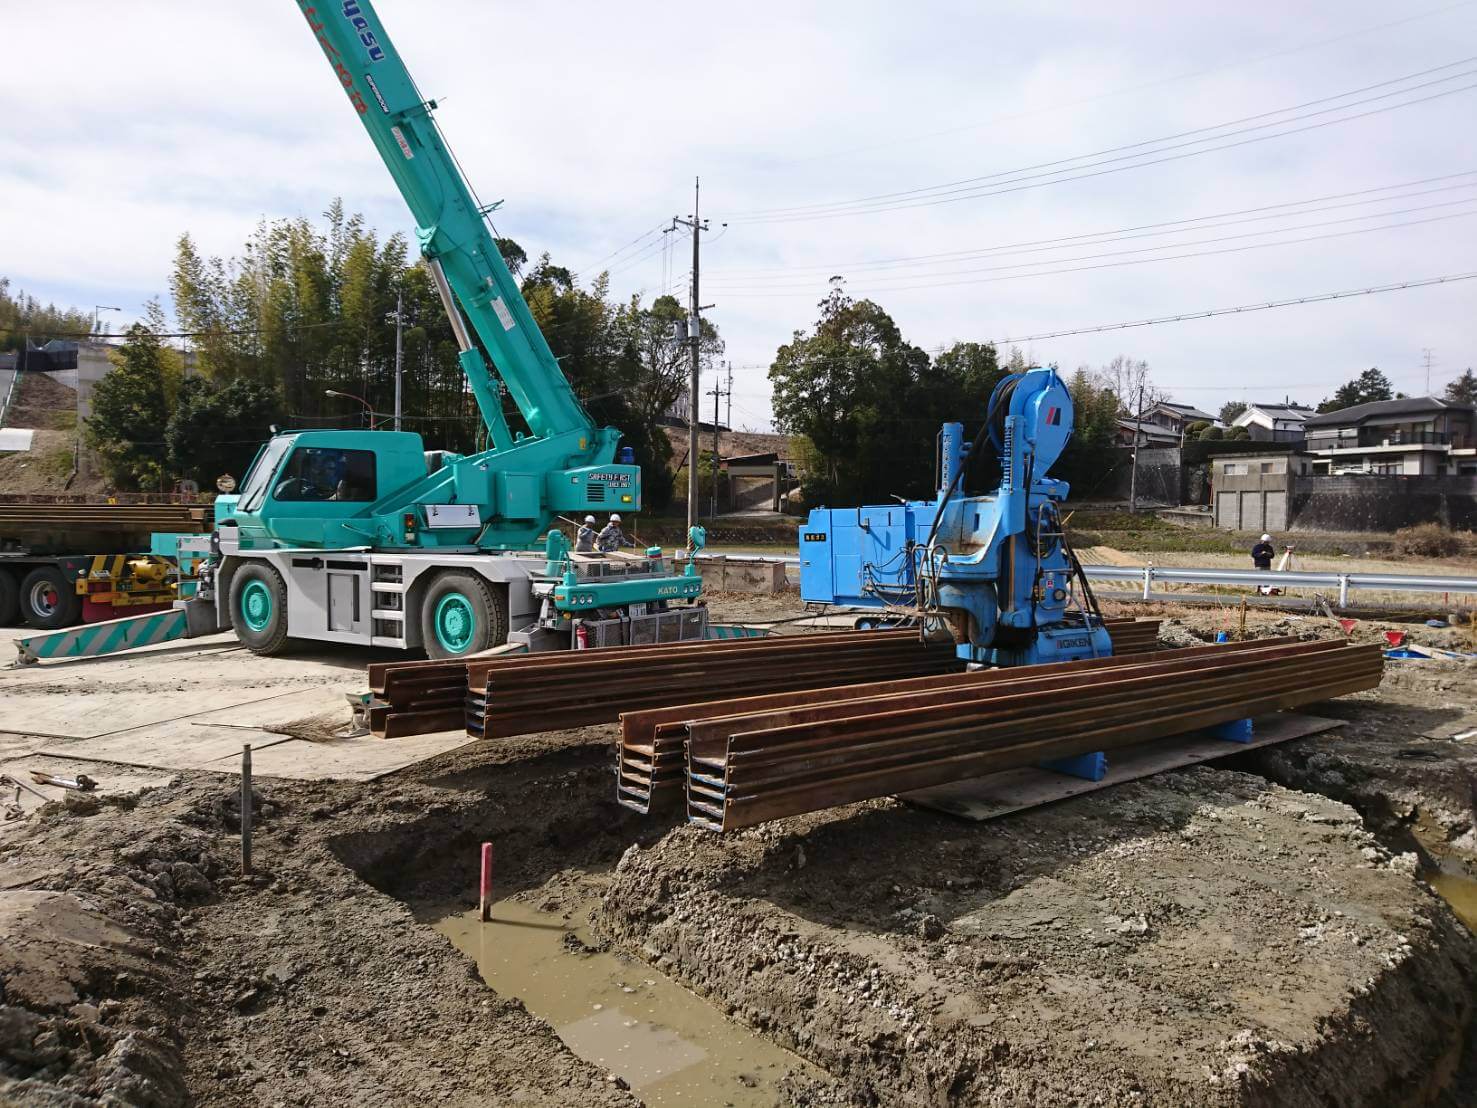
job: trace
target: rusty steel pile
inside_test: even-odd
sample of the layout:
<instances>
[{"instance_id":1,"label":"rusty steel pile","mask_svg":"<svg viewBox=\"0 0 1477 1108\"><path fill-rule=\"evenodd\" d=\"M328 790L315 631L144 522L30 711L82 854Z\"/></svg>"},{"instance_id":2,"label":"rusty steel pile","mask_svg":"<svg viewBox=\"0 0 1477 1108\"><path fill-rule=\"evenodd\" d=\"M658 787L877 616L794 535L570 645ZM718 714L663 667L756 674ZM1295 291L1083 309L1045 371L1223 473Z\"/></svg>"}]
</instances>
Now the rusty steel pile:
<instances>
[{"instance_id":1,"label":"rusty steel pile","mask_svg":"<svg viewBox=\"0 0 1477 1108\"><path fill-rule=\"evenodd\" d=\"M688 701L695 696L729 696L756 688L791 690L954 672L963 667L949 642L923 643L914 630L841 632L475 658L465 660L376 664L368 668L374 703L370 710L370 728L379 737L401 737L464 726L475 737L492 738L617 721L621 712Z\"/></svg>"},{"instance_id":2,"label":"rusty steel pile","mask_svg":"<svg viewBox=\"0 0 1477 1108\"><path fill-rule=\"evenodd\" d=\"M973 674L945 688L803 703L734 715L688 720L687 819L707 829L727 831L784 817L1096 751L1106 751L1373 688L1380 683L1384 658L1379 646L1351 646L1336 640L1304 642L1277 639Z\"/></svg>"},{"instance_id":3,"label":"rusty steel pile","mask_svg":"<svg viewBox=\"0 0 1477 1108\"><path fill-rule=\"evenodd\" d=\"M484 655L465 659L378 663L367 667L372 700L368 715L372 734L386 739L464 728L475 737L492 738L618 721L621 713L688 702L738 696L760 689L770 692L829 687L950 673L963 668L948 642L921 643L917 630L842 631L527 654ZM1117 654L1155 649L1158 620L1107 620Z\"/></svg>"},{"instance_id":4,"label":"rusty steel pile","mask_svg":"<svg viewBox=\"0 0 1477 1108\"><path fill-rule=\"evenodd\" d=\"M977 684L983 679L997 680L1013 670L899 679L869 682L863 694L850 682L835 678L825 687L809 689L802 696L773 689L767 694L680 704L645 710L625 710L620 715L621 730L617 752L617 800L622 805L644 814L664 799L680 797L687 780L687 725L695 720L840 701L891 694L923 693ZM1156 650L1160 620L1106 620L1117 658ZM1031 672L1059 669L1064 664L1030 667Z\"/></svg>"}]
</instances>

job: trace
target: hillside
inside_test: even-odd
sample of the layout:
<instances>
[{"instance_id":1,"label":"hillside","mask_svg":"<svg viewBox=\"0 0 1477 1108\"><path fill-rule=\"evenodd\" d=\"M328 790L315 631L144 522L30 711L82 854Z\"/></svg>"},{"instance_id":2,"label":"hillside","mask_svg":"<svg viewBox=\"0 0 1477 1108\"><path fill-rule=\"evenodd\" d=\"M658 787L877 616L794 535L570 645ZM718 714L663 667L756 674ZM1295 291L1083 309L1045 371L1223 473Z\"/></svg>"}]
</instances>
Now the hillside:
<instances>
[{"instance_id":1,"label":"hillside","mask_svg":"<svg viewBox=\"0 0 1477 1108\"><path fill-rule=\"evenodd\" d=\"M77 391L45 373L25 372L18 378L16 398L4 421L5 428L34 429L30 451L0 453L0 494L25 494L90 493L103 491L105 482L100 478L68 482L72 474L77 420Z\"/></svg>"}]
</instances>

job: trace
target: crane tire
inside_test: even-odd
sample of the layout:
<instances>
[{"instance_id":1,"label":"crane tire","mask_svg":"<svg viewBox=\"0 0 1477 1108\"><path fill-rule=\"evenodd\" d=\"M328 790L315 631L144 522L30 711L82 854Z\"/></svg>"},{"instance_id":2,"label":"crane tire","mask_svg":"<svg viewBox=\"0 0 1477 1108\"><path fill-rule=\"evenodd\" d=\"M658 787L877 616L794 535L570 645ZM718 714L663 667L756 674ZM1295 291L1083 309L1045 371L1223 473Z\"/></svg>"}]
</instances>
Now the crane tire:
<instances>
[{"instance_id":1,"label":"crane tire","mask_svg":"<svg viewBox=\"0 0 1477 1108\"><path fill-rule=\"evenodd\" d=\"M19 585L13 572L6 568L0 568L0 626L9 626L17 621L19 614Z\"/></svg>"},{"instance_id":2,"label":"crane tire","mask_svg":"<svg viewBox=\"0 0 1477 1108\"><path fill-rule=\"evenodd\" d=\"M248 562L237 569L232 579L229 596L231 620L238 639L254 653L267 656L281 653L286 648L288 637L287 590L281 575L270 565L260 562Z\"/></svg>"},{"instance_id":3,"label":"crane tire","mask_svg":"<svg viewBox=\"0 0 1477 1108\"><path fill-rule=\"evenodd\" d=\"M55 566L41 566L28 573L22 581L19 592L21 614L26 624L39 630L53 630L71 626L79 622L82 614L82 598L75 592L75 582Z\"/></svg>"},{"instance_id":4,"label":"crane tire","mask_svg":"<svg viewBox=\"0 0 1477 1108\"><path fill-rule=\"evenodd\" d=\"M445 571L435 575L423 597L420 607L422 642L429 657L433 659L456 658L482 652L507 640L509 618L506 601L501 590L495 589L478 574L462 571Z\"/></svg>"}]
</instances>

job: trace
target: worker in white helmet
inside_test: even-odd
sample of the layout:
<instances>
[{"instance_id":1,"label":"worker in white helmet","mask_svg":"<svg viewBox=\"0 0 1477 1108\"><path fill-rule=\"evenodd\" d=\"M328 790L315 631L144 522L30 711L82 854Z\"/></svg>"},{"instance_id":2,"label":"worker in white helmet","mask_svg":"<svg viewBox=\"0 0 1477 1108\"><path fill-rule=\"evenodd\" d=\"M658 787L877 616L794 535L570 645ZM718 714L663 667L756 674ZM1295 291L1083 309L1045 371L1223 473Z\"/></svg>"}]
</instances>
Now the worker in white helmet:
<instances>
[{"instance_id":1,"label":"worker in white helmet","mask_svg":"<svg viewBox=\"0 0 1477 1108\"><path fill-rule=\"evenodd\" d=\"M624 546L634 546L634 543L624 536L621 526L621 515L613 513L609 518L609 522L601 531L597 537L597 548L602 552L612 552Z\"/></svg>"},{"instance_id":2,"label":"worker in white helmet","mask_svg":"<svg viewBox=\"0 0 1477 1108\"><path fill-rule=\"evenodd\" d=\"M1256 569L1270 571L1272 566L1272 561L1276 553L1269 534L1264 534L1260 536L1260 541L1252 547L1251 554Z\"/></svg>"},{"instance_id":3,"label":"worker in white helmet","mask_svg":"<svg viewBox=\"0 0 1477 1108\"><path fill-rule=\"evenodd\" d=\"M575 548L576 552L590 553L595 551L596 535L597 533L595 529L596 517L586 514L583 523L578 530Z\"/></svg>"}]
</instances>

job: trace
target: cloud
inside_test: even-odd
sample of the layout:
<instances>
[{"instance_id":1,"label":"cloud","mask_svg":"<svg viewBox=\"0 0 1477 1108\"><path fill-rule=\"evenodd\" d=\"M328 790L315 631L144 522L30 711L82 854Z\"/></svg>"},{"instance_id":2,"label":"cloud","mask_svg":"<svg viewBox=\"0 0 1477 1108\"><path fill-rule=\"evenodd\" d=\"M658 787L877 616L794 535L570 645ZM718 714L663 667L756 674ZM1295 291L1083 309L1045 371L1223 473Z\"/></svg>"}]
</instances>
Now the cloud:
<instances>
[{"instance_id":1,"label":"cloud","mask_svg":"<svg viewBox=\"0 0 1477 1108\"><path fill-rule=\"evenodd\" d=\"M1312 10L1260 4L1213 10L1156 0L1128 8L1096 4L828 3L518 5L457 0L383 0L376 6L484 199L505 199L499 230L580 269L692 206L692 177L703 176L703 210L716 221L703 260L704 292L735 364L735 420L758 425L769 418L764 366L793 330L810 325L832 264L857 295L874 294L921 347L1266 300L1470 269L1477 241L1475 218L1229 254L999 281L907 289L847 263L1081 234L1297 200L1477 168L1472 91L1337 126L1157 166L994 197L841 219L777 224L740 223L744 210L826 203L995 173L1282 108L1477 54L1477 4L1354 34L1408 16L1368 0ZM0 271L43 298L124 304L136 315L145 297L165 293L174 240L188 230L207 253L234 254L259 219L318 214L335 195L385 233L410 231L410 219L293 4L200 5L174 0L131 6L126 20L100 0L13 6L5 18L9 42L66 42L64 66L51 50L13 51L0 76L0 101L12 106L0 142ZM1423 386L1422 347L1436 348L1438 381L1472 363L1474 284L1030 345L1032 357L1071 368L1128 352L1149 360L1159 381L1199 405L1284 395L1313 403L1359 369L1377 363L1409 391ZM668 235L669 248L616 256L614 292L685 290L688 244Z\"/></svg>"}]
</instances>

